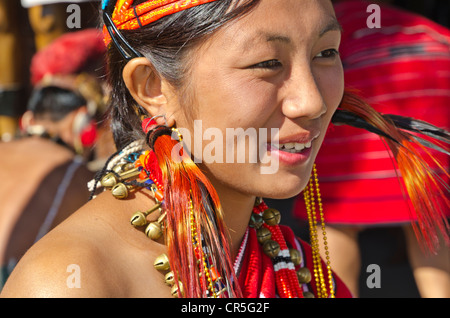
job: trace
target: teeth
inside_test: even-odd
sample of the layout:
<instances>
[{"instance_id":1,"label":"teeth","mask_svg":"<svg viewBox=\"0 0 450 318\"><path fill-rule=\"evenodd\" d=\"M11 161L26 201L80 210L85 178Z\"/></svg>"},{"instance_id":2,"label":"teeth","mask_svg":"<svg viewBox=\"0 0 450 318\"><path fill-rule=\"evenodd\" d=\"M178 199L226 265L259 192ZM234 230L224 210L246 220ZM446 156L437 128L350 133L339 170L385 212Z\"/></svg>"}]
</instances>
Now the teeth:
<instances>
[{"instance_id":1,"label":"teeth","mask_svg":"<svg viewBox=\"0 0 450 318\"><path fill-rule=\"evenodd\" d=\"M295 150L299 151L304 149L305 147L305 145L303 144L296 143L295 146Z\"/></svg>"},{"instance_id":2,"label":"teeth","mask_svg":"<svg viewBox=\"0 0 450 318\"><path fill-rule=\"evenodd\" d=\"M297 152L304 150L306 148L311 148L312 144L312 142L309 142L305 144L297 143L291 143L281 144L279 145L279 149L286 150L290 152L294 151Z\"/></svg>"},{"instance_id":3,"label":"teeth","mask_svg":"<svg viewBox=\"0 0 450 318\"><path fill-rule=\"evenodd\" d=\"M287 149L291 149L295 148L295 145L297 144L293 143L286 143L285 145L284 143L284 148Z\"/></svg>"}]
</instances>

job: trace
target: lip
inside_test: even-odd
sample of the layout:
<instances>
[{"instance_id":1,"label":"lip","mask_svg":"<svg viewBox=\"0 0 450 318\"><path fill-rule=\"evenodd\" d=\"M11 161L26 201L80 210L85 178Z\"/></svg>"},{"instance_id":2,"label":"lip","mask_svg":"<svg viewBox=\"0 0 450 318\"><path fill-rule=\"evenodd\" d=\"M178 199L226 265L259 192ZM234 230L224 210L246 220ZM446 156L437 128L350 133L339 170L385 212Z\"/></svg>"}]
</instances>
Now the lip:
<instances>
[{"instance_id":1,"label":"lip","mask_svg":"<svg viewBox=\"0 0 450 318\"><path fill-rule=\"evenodd\" d=\"M309 131L309 132L293 135L281 138L279 142L274 145L271 141L267 145L267 149L271 156L278 159L280 163L289 166L293 166L302 164L308 161L311 157L312 151L314 147L314 142L320 135L320 131ZM300 143L305 144L311 142L312 144L311 148L306 148L301 151L297 153L293 153L284 151L276 147L281 144L290 143Z\"/></svg>"},{"instance_id":2,"label":"lip","mask_svg":"<svg viewBox=\"0 0 450 318\"><path fill-rule=\"evenodd\" d=\"M320 136L320 131L316 130L313 131L309 131L302 133L297 134L288 136L281 138L277 141L276 140L277 144L296 143L307 144L305 143L312 142Z\"/></svg>"}]
</instances>

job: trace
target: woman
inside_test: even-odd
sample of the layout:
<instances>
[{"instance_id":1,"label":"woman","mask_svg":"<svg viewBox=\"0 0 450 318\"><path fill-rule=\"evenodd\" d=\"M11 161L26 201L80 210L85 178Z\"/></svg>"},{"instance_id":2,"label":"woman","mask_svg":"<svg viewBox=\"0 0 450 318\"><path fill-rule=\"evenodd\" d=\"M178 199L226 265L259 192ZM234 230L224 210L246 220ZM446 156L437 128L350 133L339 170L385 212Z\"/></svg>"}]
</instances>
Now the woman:
<instances>
[{"instance_id":1,"label":"woman","mask_svg":"<svg viewBox=\"0 0 450 318\"><path fill-rule=\"evenodd\" d=\"M297 241L288 229L278 226L279 214L266 207L259 197L286 198L296 195L308 184L315 159L333 114L340 103L344 92L343 71L338 54L340 31L330 0L210 1L171 1L155 3L151 1L105 1L103 5L113 90L113 128L119 149L138 139L112 160L105 170L110 173L101 179L102 185L113 189L100 194L32 248L19 265L4 289L3 296L132 297L299 297L350 297L348 290L326 264L317 259L317 250ZM208 127L222 132L222 148L208 149L212 145L202 142L202 154L226 154L228 159L238 157L237 149L244 144L248 160L251 145L242 138L231 142L225 138L227 128L279 129L277 135L257 143L264 158L277 159L279 167L271 173L261 174L268 161L244 160L240 163L209 162L191 157L199 140L186 138L187 133L194 135L194 119L201 123L201 136L208 135ZM314 196L310 190L307 202L312 210ZM123 173L123 163L136 167ZM129 181L138 172L139 178Z\"/></svg>"}]
</instances>

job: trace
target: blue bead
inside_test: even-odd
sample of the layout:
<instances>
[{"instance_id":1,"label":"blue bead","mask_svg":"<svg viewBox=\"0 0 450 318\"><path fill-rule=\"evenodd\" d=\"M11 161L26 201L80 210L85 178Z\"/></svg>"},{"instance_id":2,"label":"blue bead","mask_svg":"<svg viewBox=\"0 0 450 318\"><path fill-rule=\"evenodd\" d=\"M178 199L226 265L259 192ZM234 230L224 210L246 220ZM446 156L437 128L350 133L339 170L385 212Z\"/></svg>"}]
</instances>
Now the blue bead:
<instances>
[{"instance_id":1,"label":"blue bead","mask_svg":"<svg viewBox=\"0 0 450 318\"><path fill-rule=\"evenodd\" d=\"M109 0L102 0L102 10L106 10L105 9L109 3L111 1Z\"/></svg>"}]
</instances>

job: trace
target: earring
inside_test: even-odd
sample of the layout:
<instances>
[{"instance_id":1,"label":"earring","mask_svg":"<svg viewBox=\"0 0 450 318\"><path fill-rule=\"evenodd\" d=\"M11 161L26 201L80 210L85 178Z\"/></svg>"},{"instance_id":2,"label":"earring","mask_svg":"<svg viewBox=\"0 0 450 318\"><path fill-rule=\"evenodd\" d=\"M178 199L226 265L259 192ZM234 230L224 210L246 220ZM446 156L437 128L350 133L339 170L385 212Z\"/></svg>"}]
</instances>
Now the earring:
<instances>
[{"instance_id":1,"label":"earring","mask_svg":"<svg viewBox=\"0 0 450 318\"><path fill-rule=\"evenodd\" d=\"M151 118L147 118L143 120L142 121L142 128L145 134L148 134L149 131L157 126L158 124L156 120L158 118L164 118L165 124L165 126L169 127L168 126L168 122L166 116L167 115L158 115Z\"/></svg>"}]
</instances>

